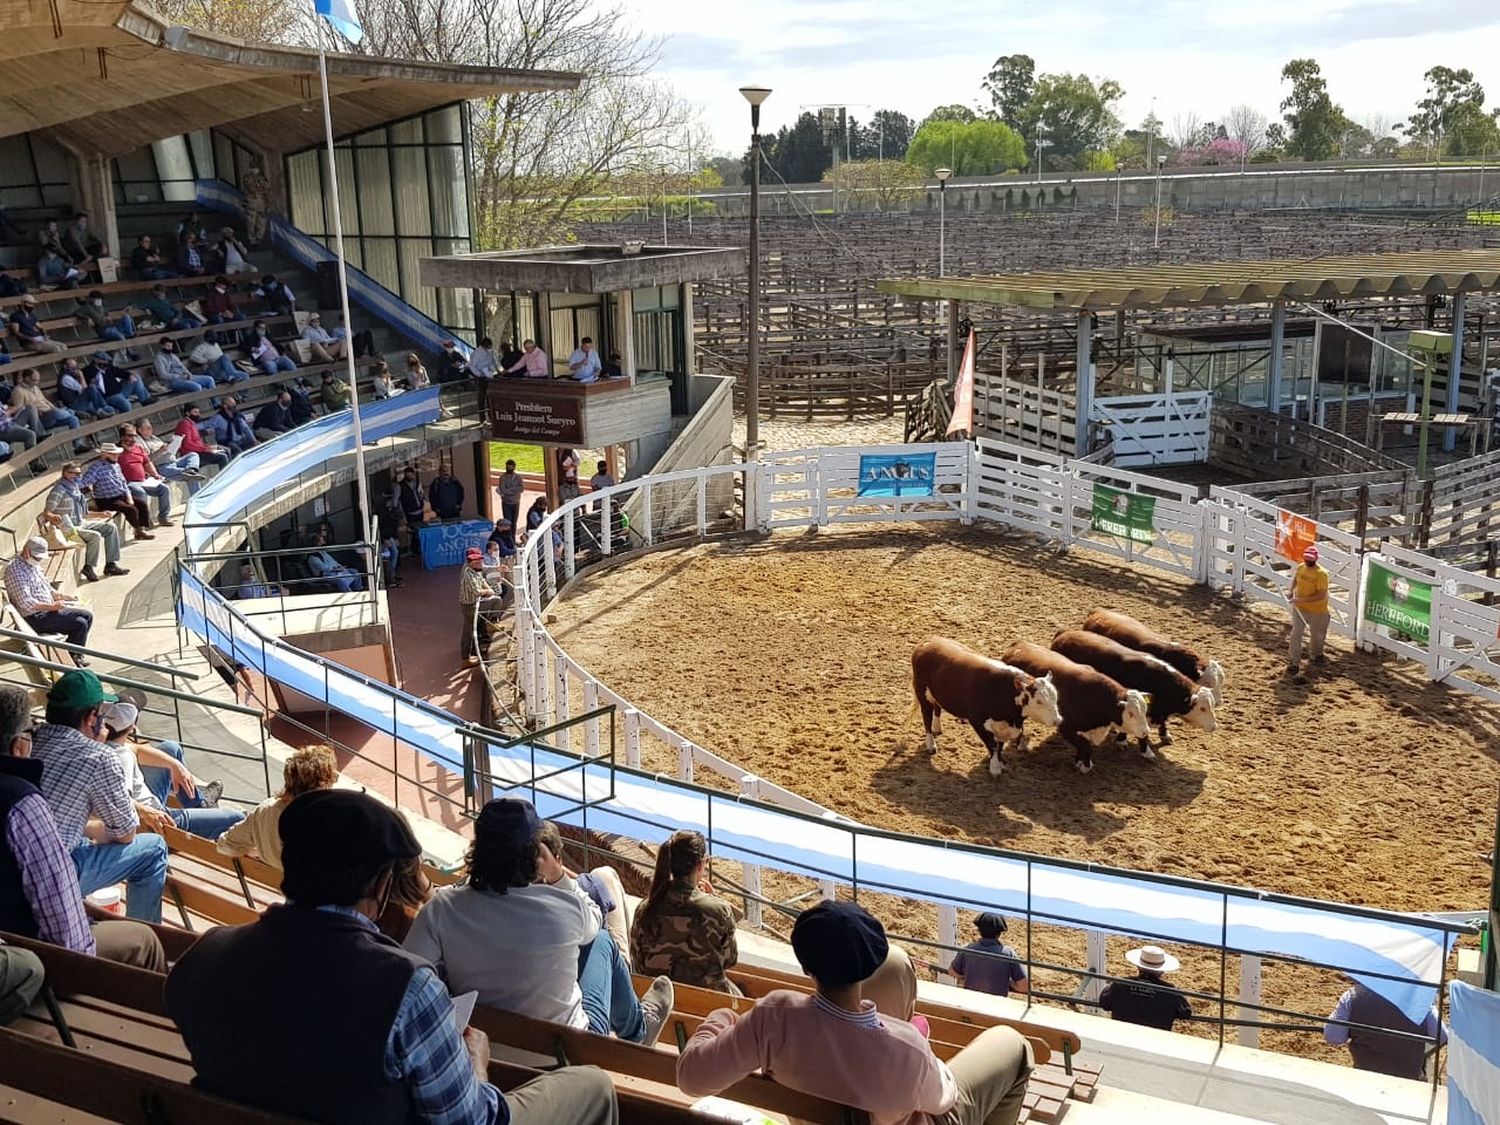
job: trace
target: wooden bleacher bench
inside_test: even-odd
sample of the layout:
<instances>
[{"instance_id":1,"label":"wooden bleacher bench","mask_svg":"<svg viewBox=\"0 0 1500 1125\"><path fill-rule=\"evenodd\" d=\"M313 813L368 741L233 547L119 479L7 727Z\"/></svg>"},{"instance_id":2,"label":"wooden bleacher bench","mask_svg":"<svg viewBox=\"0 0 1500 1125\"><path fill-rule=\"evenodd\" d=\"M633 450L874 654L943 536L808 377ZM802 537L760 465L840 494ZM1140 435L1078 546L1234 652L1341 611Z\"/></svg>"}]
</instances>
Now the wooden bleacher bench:
<instances>
[{"instance_id":1,"label":"wooden bleacher bench","mask_svg":"<svg viewBox=\"0 0 1500 1125\"><path fill-rule=\"evenodd\" d=\"M17 306L27 297L31 297L40 305L53 301L66 300L76 302L79 291L85 287L81 286L73 289L54 289L34 291L24 295L0 298L0 310ZM126 280L87 286L84 292L98 290L106 296L148 291L158 282L154 280ZM215 277L210 276L161 279L161 283L172 289L205 288L213 283Z\"/></svg>"},{"instance_id":2,"label":"wooden bleacher bench","mask_svg":"<svg viewBox=\"0 0 1500 1125\"><path fill-rule=\"evenodd\" d=\"M122 340L89 340L56 352L23 352L13 355L12 362L6 366L8 371L14 372L46 367L69 358L87 359L98 352L112 353L129 349L146 348L166 339L176 340L200 336L208 332L233 331L249 328L259 319L269 325L291 323L291 316L282 315L273 317L250 317L217 325L139 334L133 338ZM122 365L121 370L140 370L151 366L150 359Z\"/></svg>"}]
</instances>

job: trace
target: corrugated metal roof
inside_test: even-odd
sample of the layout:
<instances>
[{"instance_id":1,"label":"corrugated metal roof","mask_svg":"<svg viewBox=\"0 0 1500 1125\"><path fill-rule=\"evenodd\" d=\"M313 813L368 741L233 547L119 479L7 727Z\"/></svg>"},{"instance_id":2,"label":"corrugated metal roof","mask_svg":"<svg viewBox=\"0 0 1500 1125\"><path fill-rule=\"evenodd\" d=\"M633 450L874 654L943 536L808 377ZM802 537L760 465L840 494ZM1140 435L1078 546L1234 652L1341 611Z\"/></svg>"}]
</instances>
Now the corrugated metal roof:
<instances>
[{"instance_id":1,"label":"corrugated metal roof","mask_svg":"<svg viewBox=\"0 0 1500 1125\"><path fill-rule=\"evenodd\" d=\"M1313 301L1381 296L1431 295L1500 289L1500 249L1431 251L1279 261L1242 261L1164 265L1114 270L1073 270L946 278L884 279L877 284L880 291L899 295L1066 311L1263 304L1274 300Z\"/></svg>"}]
</instances>

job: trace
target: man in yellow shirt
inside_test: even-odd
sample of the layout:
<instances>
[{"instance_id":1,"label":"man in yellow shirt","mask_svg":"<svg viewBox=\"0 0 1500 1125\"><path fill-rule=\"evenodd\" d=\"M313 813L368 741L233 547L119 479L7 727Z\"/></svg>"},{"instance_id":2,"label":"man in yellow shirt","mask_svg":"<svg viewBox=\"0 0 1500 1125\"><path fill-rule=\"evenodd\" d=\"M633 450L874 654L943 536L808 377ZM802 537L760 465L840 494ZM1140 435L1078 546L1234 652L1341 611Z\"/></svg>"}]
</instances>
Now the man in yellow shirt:
<instances>
[{"instance_id":1,"label":"man in yellow shirt","mask_svg":"<svg viewBox=\"0 0 1500 1125\"><path fill-rule=\"evenodd\" d=\"M1328 602L1329 573L1318 564L1319 552L1317 546L1309 546L1303 553L1303 563L1293 571L1288 599L1291 609L1291 631L1288 675L1299 673L1304 631L1310 632L1311 663L1324 663L1324 644L1330 621Z\"/></svg>"}]
</instances>

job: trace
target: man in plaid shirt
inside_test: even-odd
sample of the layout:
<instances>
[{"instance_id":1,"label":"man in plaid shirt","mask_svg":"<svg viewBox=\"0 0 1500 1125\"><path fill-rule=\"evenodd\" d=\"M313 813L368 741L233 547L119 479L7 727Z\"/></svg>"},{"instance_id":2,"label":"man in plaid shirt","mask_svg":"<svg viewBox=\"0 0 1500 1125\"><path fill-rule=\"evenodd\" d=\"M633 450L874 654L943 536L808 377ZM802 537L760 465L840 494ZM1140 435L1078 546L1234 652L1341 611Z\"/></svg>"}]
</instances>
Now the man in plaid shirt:
<instances>
[{"instance_id":1,"label":"man in plaid shirt","mask_svg":"<svg viewBox=\"0 0 1500 1125\"><path fill-rule=\"evenodd\" d=\"M46 721L33 735L32 756L45 764L40 789L50 806L64 850L69 850L83 895L123 881L127 883L127 917L154 923L161 921L161 897L167 873L168 855L165 842L160 835L140 833L138 816L130 796L123 764L117 752L99 741L103 733L102 707L118 698L105 692L94 673L79 669L64 674L53 685L47 698Z\"/></svg>"},{"instance_id":2,"label":"man in plaid shirt","mask_svg":"<svg viewBox=\"0 0 1500 1125\"><path fill-rule=\"evenodd\" d=\"M98 448L99 458L88 465L79 483L81 488L91 493L95 507L103 511L120 511L132 526L135 540L149 540L155 537L147 532L151 525L150 511L145 499L132 493L118 462L124 448L112 443L105 443Z\"/></svg>"},{"instance_id":3,"label":"man in plaid shirt","mask_svg":"<svg viewBox=\"0 0 1500 1125\"><path fill-rule=\"evenodd\" d=\"M3 581L9 600L28 625L40 634L61 634L68 643L79 646L86 645L93 619L91 612L77 604L77 597L54 590L43 569L51 552L45 539L32 537L25 542L20 553L5 567ZM86 658L75 652L73 660L80 665L86 663Z\"/></svg>"}]
</instances>

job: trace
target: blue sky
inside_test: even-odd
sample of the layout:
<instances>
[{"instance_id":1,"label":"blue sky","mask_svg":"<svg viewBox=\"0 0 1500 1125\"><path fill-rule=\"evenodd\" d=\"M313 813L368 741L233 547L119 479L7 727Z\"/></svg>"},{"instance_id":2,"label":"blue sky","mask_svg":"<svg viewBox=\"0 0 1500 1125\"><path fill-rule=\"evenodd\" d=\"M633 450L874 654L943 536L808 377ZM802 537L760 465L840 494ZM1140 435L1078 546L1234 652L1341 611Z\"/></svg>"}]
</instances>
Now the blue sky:
<instances>
[{"instance_id":1,"label":"blue sky","mask_svg":"<svg viewBox=\"0 0 1500 1125\"><path fill-rule=\"evenodd\" d=\"M1125 87L1124 118L1134 125L1155 105L1169 132L1175 115L1195 112L1202 120L1220 120L1229 106L1246 101L1273 118L1283 94L1278 72L1288 59L1310 55L1320 61L1334 96L1356 121L1379 115L1389 122L1403 120L1423 91L1422 73L1433 64L1470 68L1500 105L1500 0L1109 0L989 0L709 0L623 0L643 30L666 36L661 74L699 106L721 149L740 149L748 132L748 112L736 89L745 84L769 85L774 91L763 112L767 128L789 123L804 106L844 103L861 119L877 108L896 108L918 119L939 103L979 101L981 79L997 55L1030 53L1040 71L1068 71L1113 77Z\"/></svg>"}]
</instances>

